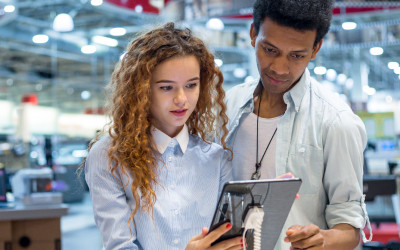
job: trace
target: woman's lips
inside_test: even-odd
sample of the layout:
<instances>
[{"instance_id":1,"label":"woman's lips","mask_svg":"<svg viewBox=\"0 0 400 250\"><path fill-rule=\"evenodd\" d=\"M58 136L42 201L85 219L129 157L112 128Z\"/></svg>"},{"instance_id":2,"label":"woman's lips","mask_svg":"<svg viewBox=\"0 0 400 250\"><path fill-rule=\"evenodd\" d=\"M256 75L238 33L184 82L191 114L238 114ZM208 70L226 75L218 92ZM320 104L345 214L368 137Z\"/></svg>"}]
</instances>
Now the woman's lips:
<instances>
[{"instance_id":1,"label":"woman's lips","mask_svg":"<svg viewBox=\"0 0 400 250\"><path fill-rule=\"evenodd\" d=\"M176 110L170 111L174 116L180 117L184 116L187 112L187 109L180 109Z\"/></svg>"}]
</instances>

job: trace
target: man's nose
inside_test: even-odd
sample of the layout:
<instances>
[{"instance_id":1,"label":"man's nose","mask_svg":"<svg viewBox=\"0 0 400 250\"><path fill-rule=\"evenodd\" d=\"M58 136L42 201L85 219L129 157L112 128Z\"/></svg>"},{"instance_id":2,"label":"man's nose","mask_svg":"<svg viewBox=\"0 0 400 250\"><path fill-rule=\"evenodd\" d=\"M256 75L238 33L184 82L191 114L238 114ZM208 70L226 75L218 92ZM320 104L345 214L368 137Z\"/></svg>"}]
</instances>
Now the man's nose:
<instances>
[{"instance_id":1,"label":"man's nose","mask_svg":"<svg viewBox=\"0 0 400 250\"><path fill-rule=\"evenodd\" d=\"M289 73L289 64L288 59L283 56L279 56L279 57L274 58L270 68L276 75L288 75Z\"/></svg>"}]
</instances>

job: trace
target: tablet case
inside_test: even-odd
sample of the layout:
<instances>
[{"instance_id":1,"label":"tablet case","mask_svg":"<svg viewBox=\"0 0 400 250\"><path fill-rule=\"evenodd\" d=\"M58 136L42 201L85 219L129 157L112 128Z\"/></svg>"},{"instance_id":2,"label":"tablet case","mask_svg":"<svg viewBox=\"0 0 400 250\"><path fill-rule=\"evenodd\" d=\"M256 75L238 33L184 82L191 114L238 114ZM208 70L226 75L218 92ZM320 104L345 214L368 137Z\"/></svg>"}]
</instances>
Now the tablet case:
<instances>
[{"instance_id":1,"label":"tablet case","mask_svg":"<svg viewBox=\"0 0 400 250\"><path fill-rule=\"evenodd\" d=\"M261 205L264 211L264 217L262 227L262 249L273 249L277 241L301 184L301 179L297 178L289 179L271 179L257 180L233 181L225 183L211 224L210 232L225 222L230 221L232 225L232 229L219 238L214 244L223 240L243 235L243 230L242 225L246 215L247 210L254 205ZM246 235L246 239L249 249L252 249L252 234L248 231Z\"/></svg>"}]
</instances>

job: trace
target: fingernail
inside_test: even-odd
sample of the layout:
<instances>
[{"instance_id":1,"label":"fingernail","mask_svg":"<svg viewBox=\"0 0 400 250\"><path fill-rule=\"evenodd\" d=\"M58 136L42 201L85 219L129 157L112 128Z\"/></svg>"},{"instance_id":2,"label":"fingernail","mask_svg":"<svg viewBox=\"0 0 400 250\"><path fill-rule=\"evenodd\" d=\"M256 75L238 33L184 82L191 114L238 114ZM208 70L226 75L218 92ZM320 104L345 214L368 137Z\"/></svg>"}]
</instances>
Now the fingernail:
<instances>
[{"instance_id":1,"label":"fingernail","mask_svg":"<svg viewBox=\"0 0 400 250\"><path fill-rule=\"evenodd\" d=\"M296 194L296 199L299 199L300 197L300 195L298 194Z\"/></svg>"},{"instance_id":2,"label":"fingernail","mask_svg":"<svg viewBox=\"0 0 400 250\"><path fill-rule=\"evenodd\" d=\"M243 239L242 240L241 238L240 243L243 243Z\"/></svg>"},{"instance_id":3,"label":"fingernail","mask_svg":"<svg viewBox=\"0 0 400 250\"><path fill-rule=\"evenodd\" d=\"M230 229L232 226L232 224L228 223L226 226L227 229Z\"/></svg>"},{"instance_id":4,"label":"fingernail","mask_svg":"<svg viewBox=\"0 0 400 250\"><path fill-rule=\"evenodd\" d=\"M288 238L286 236L284 239L284 242L289 242Z\"/></svg>"}]
</instances>

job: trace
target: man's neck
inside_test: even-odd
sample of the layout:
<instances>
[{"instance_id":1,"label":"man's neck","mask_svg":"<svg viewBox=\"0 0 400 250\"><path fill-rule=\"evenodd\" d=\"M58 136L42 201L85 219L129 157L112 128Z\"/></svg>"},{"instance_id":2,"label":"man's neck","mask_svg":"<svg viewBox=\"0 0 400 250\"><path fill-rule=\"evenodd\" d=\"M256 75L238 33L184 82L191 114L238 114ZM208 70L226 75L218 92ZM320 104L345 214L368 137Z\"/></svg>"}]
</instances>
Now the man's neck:
<instances>
[{"instance_id":1,"label":"man's neck","mask_svg":"<svg viewBox=\"0 0 400 250\"><path fill-rule=\"evenodd\" d=\"M283 94L277 94L269 93L264 89L262 85L261 86L259 85L256 90L254 94L254 109L253 114L254 112L257 116L259 113L259 117L264 118L272 118L277 117L283 115L286 110L286 105L283 99ZM260 97L260 91L262 95L261 98L261 104L260 104L259 104ZM260 110L258 112L258 108L259 106L260 105Z\"/></svg>"}]
</instances>

